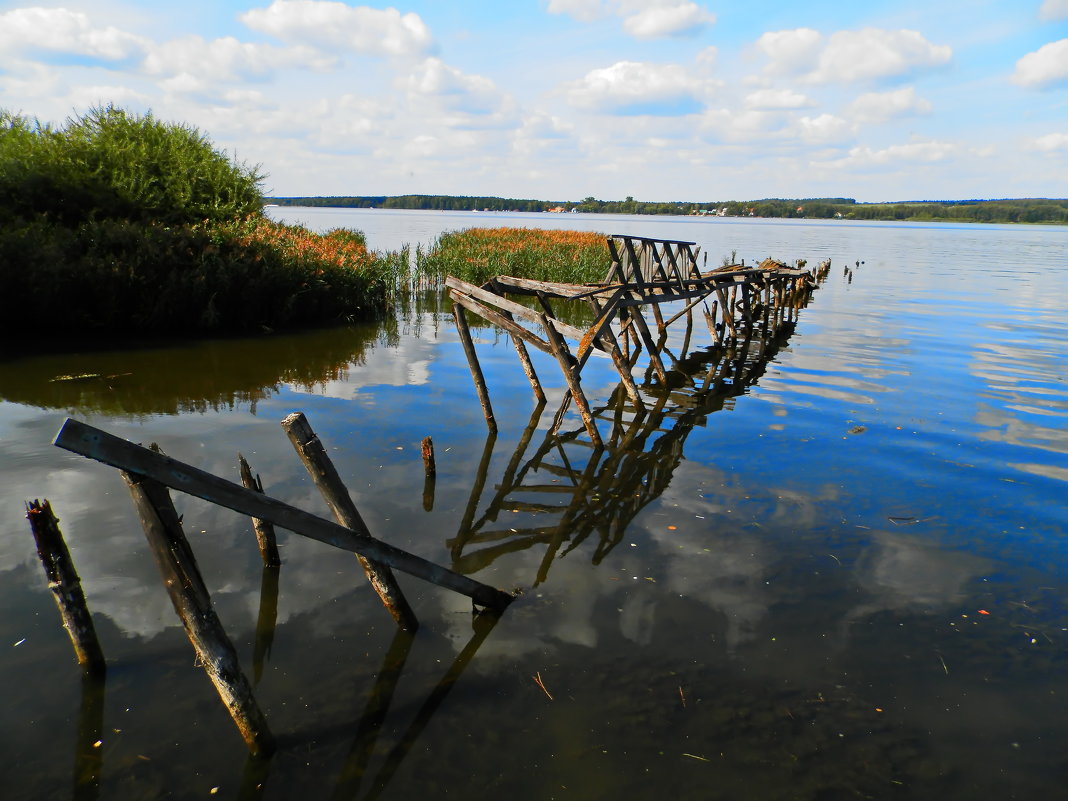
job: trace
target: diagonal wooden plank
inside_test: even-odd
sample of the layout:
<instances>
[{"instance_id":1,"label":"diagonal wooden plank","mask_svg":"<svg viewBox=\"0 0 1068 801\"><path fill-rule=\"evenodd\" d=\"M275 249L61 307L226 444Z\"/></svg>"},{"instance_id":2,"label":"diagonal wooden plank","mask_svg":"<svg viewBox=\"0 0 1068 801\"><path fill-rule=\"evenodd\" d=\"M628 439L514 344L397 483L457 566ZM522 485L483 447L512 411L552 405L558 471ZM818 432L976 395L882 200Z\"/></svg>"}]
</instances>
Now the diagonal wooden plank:
<instances>
[{"instance_id":1,"label":"diagonal wooden plank","mask_svg":"<svg viewBox=\"0 0 1068 801\"><path fill-rule=\"evenodd\" d=\"M275 525L344 550L359 553L369 558L472 598L475 602L488 607L502 609L514 599L512 595L454 572L374 538L368 530L357 531L326 520L177 460L160 454L84 423L68 418L53 441L54 445L136 475L149 477L166 486L253 517L271 521Z\"/></svg>"}]
</instances>

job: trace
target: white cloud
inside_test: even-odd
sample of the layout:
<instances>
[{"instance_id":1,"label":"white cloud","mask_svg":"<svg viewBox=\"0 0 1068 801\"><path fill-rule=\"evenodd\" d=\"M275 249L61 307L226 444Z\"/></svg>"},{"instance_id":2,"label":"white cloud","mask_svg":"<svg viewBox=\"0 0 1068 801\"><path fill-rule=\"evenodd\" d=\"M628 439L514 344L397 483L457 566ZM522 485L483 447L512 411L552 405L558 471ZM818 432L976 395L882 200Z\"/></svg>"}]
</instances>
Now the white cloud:
<instances>
[{"instance_id":1,"label":"white cloud","mask_svg":"<svg viewBox=\"0 0 1068 801\"><path fill-rule=\"evenodd\" d=\"M803 94L795 92L789 89L760 89L749 94L745 99L745 106L750 109L767 110L790 110L813 106L812 100Z\"/></svg>"},{"instance_id":2,"label":"white cloud","mask_svg":"<svg viewBox=\"0 0 1068 801\"><path fill-rule=\"evenodd\" d=\"M488 114L499 110L508 100L491 79L478 75L468 74L432 56L420 62L407 77L401 79L400 84L419 101L430 99L436 100L445 108L472 114Z\"/></svg>"},{"instance_id":3,"label":"white cloud","mask_svg":"<svg viewBox=\"0 0 1068 801\"><path fill-rule=\"evenodd\" d=\"M1033 146L1037 149L1044 152L1052 152L1060 150L1068 151L1068 133L1051 133L1038 138L1033 141Z\"/></svg>"},{"instance_id":4,"label":"white cloud","mask_svg":"<svg viewBox=\"0 0 1068 801\"><path fill-rule=\"evenodd\" d=\"M865 124L879 124L900 116L928 114L932 109L930 102L917 96L914 87L906 87L897 90L862 94L847 107L845 113L855 122Z\"/></svg>"},{"instance_id":5,"label":"white cloud","mask_svg":"<svg viewBox=\"0 0 1068 801\"><path fill-rule=\"evenodd\" d=\"M811 144L822 144L841 141L852 136L853 126L847 120L834 115L825 113L815 117L803 116L797 120L791 131L804 141Z\"/></svg>"},{"instance_id":6,"label":"white cloud","mask_svg":"<svg viewBox=\"0 0 1068 801\"><path fill-rule=\"evenodd\" d=\"M609 67L593 70L580 80L568 85L568 101L576 107L621 114L662 114L671 115L697 112L702 95L710 89L713 84L695 78L689 70L680 65L621 61Z\"/></svg>"},{"instance_id":7,"label":"white cloud","mask_svg":"<svg viewBox=\"0 0 1068 801\"><path fill-rule=\"evenodd\" d=\"M718 60L718 48L715 46L708 46L699 51L695 58L695 64L710 71L716 67Z\"/></svg>"},{"instance_id":8,"label":"white cloud","mask_svg":"<svg viewBox=\"0 0 1068 801\"><path fill-rule=\"evenodd\" d=\"M94 26L86 14L61 8L48 8L32 7L17 9L0 15L0 51L6 53L36 49L93 57L109 61L119 61L139 55L148 45L147 40L111 26L103 27Z\"/></svg>"},{"instance_id":9,"label":"white cloud","mask_svg":"<svg viewBox=\"0 0 1068 801\"><path fill-rule=\"evenodd\" d=\"M802 79L812 83L841 83L898 77L946 64L953 54L950 46L933 44L917 31L868 28L857 31L837 31L826 39L814 29L800 28L793 30L765 33L757 42L757 47L769 57L767 72L774 74L801 74Z\"/></svg>"},{"instance_id":10,"label":"white cloud","mask_svg":"<svg viewBox=\"0 0 1068 801\"><path fill-rule=\"evenodd\" d=\"M1044 0L1040 10L1040 17L1045 20L1054 20L1068 18L1068 0Z\"/></svg>"},{"instance_id":11,"label":"white cloud","mask_svg":"<svg viewBox=\"0 0 1068 801\"><path fill-rule=\"evenodd\" d=\"M959 149L954 143L934 140L917 140L906 144L894 145L876 151L868 146L860 146L852 148L846 157L835 161L823 162L819 166L853 168L860 168L876 166L893 166L913 164L928 164L941 161L952 155Z\"/></svg>"},{"instance_id":12,"label":"white cloud","mask_svg":"<svg viewBox=\"0 0 1068 801\"><path fill-rule=\"evenodd\" d=\"M1018 85L1041 88L1068 81L1068 38L1044 45L1038 50L1023 56L1017 63L1013 79Z\"/></svg>"},{"instance_id":13,"label":"white cloud","mask_svg":"<svg viewBox=\"0 0 1068 801\"><path fill-rule=\"evenodd\" d=\"M649 39L672 36L695 35L706 27L715 23L716 16L692 2L683 2L678 4L662 5L654 5L625 18L624 23L624 30L636 38Z\"/></svg>"},{"instance_id":14,"label":"white cloud","mask_svg":"<svg viewBox=\"0 0 1068 801\"><path fill-rule=\"evenodd\" d=\"M840 31L832 34L826 48L821 53L818 66L810 79L816 82L844 82L885 78L906 75L918 70L943 65L951 59L952 49L946 45L933 45L917 31L867 28L860 31Z\"/></svg>"},{"instance_id":15,"label":"white cloud","mask_svg":"<svg viewBox=\"0 0 1068 801\"><path fill-rule=\"evenodd\" d=\"M634 38L649 39L695 35L717 20L714 14L690 0L549 0L548 11L553 14L565 14L583 22L592 22L612 15L623 17L623 29Z\"/></svg>"},{"instance_id":16,"label":"white cloud","mask_svg":"<svg viewBox=\"0 0 1068 801\"><path fill-rule=\"evenodd\" d=\"M168 89L190 91L204 84L213 84L217 81L261 77L279 68L298 67L324 69L334 63L308 48L280 48L268 45L241 42L233 37L229 37L208 41L198 36L189 36L167 42L154 48L145 59L143 67L149 74L169 76Z\"/></svg>"},{"instance_id":17,"label":"white cloud","mask_svg":"<svg viewBox=\"0 0 1068 801\"><path fill-rule=\"evenodd\" d=\"M330 0L275 0L268 8L248 11L240 16L241 21L254 30L272 35L281 40L367 54L393 56L417 56L429 52L433 46L433 39L429 29L416 13L402 14L393 7L381 10L363 6L356 7Z\"/></svg>"},{"instance_id":18,"label":"white cloud","mask_svg":"<svg viewBox=\"0 0 1068 801\"><path fill-rule=\"evenodd\" d=\"M790 74L811 70L815 65L823 39L822 35L816 30L808 28L796 29L764 33L755 44L769 59L768 72Z\"/></svg>"}]
</instances>

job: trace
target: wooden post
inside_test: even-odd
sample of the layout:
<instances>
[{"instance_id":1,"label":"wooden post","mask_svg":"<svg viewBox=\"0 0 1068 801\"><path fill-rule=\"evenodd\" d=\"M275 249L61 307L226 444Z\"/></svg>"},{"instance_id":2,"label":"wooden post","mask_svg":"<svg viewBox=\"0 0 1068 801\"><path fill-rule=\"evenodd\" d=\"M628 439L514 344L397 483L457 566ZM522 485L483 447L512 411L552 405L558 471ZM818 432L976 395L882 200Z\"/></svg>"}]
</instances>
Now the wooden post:
<instances>
[{"instance_id":1,"label":"wooden post","mask_svg":"<svg viewBox=\"0 0 1068 801\"><path fill-rule=\"evenodd\" d=\"M360 534L368 529L321 442L302 413L298 412L289 415L280 422L314 483L326 501L338 523ZM357 554L358 559L371 585L397 624L414 632L418 627L418 621L406 599L391 569L387 566Z\"/></svg>"},{"instance_id":2,"label":"wooden post","mask_svg":"<svg viewBox=\"0 0 1068 801\"><path fill-rule=\"evenodd\" d=\"M26 505L26 512L37 547L37 551L48 580L48 585L74 649L78 664L88 673L100 675L106 673L106 664L85 599L80 580L50 504L47 499L42 504L38 499Z\"/></svg>"},{"instance_id":3,"label":"wooden post","mask_svg":"<svg viewBox=\"0 0 1068 801\"><path fill-rule=\"evenodd\" d=\"M366 528L358 532L275 499L252 491L186 463L163 455L68 417L52 442L56 446L131 473L153 479L163 485L247 515L270 520L275 526L338 548L359 553L442 587L467 596L477 604L499 610L506 608L516 596L449 570L428 560L374 538Z\"/></svg>"},{"instance_id":4,"label":"wooden post","mask_svg":"<svg viewBox=\"0 0 1068 801\"><path fill-rule=\"evenodd\" d=\"M598 430L587 400L582 392L579 378L574 369L574 359L571 355L565 341L547 316L543 314L541 318L543 327L546 332L547 339L558 362L568 385L577 408L592 441L599 446L601 439Z\"/></svg>"},{"instance_id":5,"label":"wooden post","mask_svg":"<svg viewBox=\"0 0 1068 801\"><path fill-rule=\"evenodd\" d=\"M236 651L217 616L167 489L155 480L121 471L129 490L154 557L174 607L197 654L198 662L203 666L251 752L264 755L274 752L275 743L264 716L257 703L247 679L240 667Z\"/></svg>"},{"instance_id":6,"label":"wooden post","mask_svg":"<svg viewBox=\"0 0 1068 801\"><path fill-rule=\"evenodd\" d=\"M483 373L479 364L463 306L457 303L453 303L453 313L459 335L468 361L469 367L484 414L487 425L491 431L497 432L497 427Z\"/></svg>"},{"instance_id":7,"label":"wooden post","mask_svg":"<svg viewBox=\"0 0 1068 801\"><path fill-rule=\"evenodd\" d=\"M251 519L264 566L269 567L279 567L281 563L276 541L274 526L268 521L253 517ZM242 483L245 488L264 494L262 482L258 473L254 476L246 459L239 452L239 470Z\"/></svg>"},{"instance_id":8,"label":"wooden post","mask_svg":"<svg viewBox=\"0 0 1068 801\"><path fill-rule=\"evenodd\" d=\"M421 441L421 452L424 464L424 469L423 508L427 513L433 510L436 481L436 468L432 438L428 436Z\"/></svg>"}]
</instances>

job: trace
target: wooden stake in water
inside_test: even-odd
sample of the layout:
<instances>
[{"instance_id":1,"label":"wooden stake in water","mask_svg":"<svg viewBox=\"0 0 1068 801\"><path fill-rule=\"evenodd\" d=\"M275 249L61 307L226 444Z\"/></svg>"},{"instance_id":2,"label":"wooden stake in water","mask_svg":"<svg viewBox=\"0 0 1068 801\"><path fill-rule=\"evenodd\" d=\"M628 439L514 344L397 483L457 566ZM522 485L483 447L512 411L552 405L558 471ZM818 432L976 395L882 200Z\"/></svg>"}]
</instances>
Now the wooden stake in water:
<instances>
[{"instance_id":1,"label":"wooden stake in water","mask_svg":"<svg viewBox=\"0 0 1068 801\"><path fill-rule=\"evenodd\" d=\"M279 567L281 563L276 541L274 526L268 521L253 517L251 519L263 562L265 567ZM245 488L264 494L262 482L258 473L254 476L246 459L239 452L239 470L242 483Z\"/></svg>"},{"instance_id":2,"label":"wooden stake in water","mask_svg":"<svg viewBox=\"0 0 1068 801\"><path fill-rule=\"evenodd\" d=\"M265 755L274 751L275 743L264 716L255 699L248 681L239 664L236 651L213 608L209 594L166 487L153 479L122 471L121 475L129 490L152 552L174 607L197 654L198 663L202 665L252 753Z\"/></svg>"},{"instance_id":3,"label":"wooden stake in water","mask_svg":"<svg viewBox=\"0 0 1068 801\"><path fill-rule=\"evenodd\" d=\"M38 553L48 579L48 584L74 649L78 663L86 672L100 675L106 672L106 664L85 599L80 580L50 504L47 499L43 503L37 500L27 504L27 514L36 543Z\"/></svg>"},{"instance_id":4,"label":"wooden stake in water","mask_svg":"<svg viewBox=\"0 0 1068 801\"><path fill-rule=\"evenodd\" d=\"M281 424L316 486L326 501L338 523L351 530L359 536L369 537L369 531L344 484L321 442L315 434L303 413L296 412L286 417ZM358 559L369 581L384 605L398 625L412 631L418 628L418 621L389 566L357 554Z\"/></svg>"}]
</instances>

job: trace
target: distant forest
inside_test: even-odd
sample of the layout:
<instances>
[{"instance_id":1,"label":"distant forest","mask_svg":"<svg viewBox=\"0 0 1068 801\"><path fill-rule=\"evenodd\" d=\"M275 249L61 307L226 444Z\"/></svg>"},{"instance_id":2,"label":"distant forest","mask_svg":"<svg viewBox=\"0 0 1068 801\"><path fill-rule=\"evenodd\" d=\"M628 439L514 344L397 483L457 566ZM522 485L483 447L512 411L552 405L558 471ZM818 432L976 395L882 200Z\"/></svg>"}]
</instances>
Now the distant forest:
<instances>
[{"instance_id":1,"label":"distant forest","mask_svg":"<svg viewBox=\"0 0 1068 801\"><path fill-rule=\"evenodd\" d=\"M748 217L873 220L946 221L993 223L1068 223L1068 199L1017 199L934 201L913 201L886 203L860 203L850 198L768 199L745 201L671 202L645 202L629 197L621 201L609 201L588 197L580 201L551 201L489 197L418 195L397 196L297 197L270 198L269 202L284 206L479 211L567 212L672 215L704 215Z\"/></svg>"}]
</instances>

